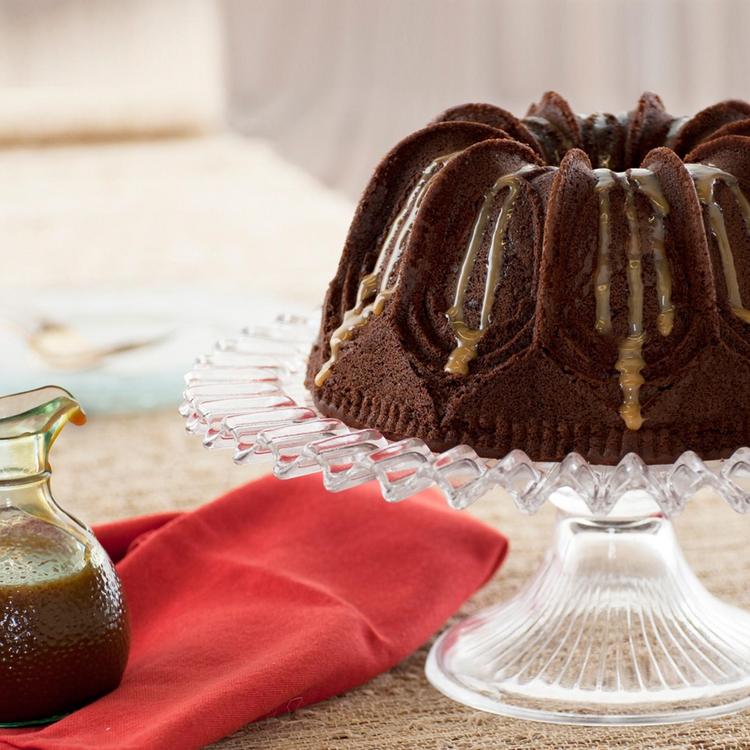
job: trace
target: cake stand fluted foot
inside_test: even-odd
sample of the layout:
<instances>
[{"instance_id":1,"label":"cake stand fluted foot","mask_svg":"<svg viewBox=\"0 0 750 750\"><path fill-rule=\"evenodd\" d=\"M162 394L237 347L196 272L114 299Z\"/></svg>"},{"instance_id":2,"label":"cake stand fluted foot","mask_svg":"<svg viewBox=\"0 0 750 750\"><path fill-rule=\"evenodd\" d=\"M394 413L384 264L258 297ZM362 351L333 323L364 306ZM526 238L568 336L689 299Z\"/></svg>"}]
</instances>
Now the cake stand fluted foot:
<instances>
[{"instance_id":1,"label":"cake stand fluted foot","mask_svg":"<svg viewBox=\"0 0 750 750\"><path fill-rule=\"evenodd\" d=\"M750 614L718 600L703 587L688 566L677 543L671 523L661 515L627 520L559 515L552 546L536 576L514 598L472 616L447 630L431 648L426 667L427 677L435 687L458 702L493 713L557 723L593 724L650 724L680 722L726 714L750 707Z\"/></svg>"}]
</instances>

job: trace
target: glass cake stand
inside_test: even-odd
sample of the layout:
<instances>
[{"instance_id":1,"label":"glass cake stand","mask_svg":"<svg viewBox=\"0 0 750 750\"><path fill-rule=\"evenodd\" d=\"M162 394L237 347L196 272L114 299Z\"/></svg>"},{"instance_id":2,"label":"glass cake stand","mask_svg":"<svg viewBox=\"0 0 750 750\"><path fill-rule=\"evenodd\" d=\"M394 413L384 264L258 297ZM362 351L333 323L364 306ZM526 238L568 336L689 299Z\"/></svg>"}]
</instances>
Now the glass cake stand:
<instances>
[{"instance_id":1,"label":"glass cake stand","mask_svg":"<svg viewBox=\"0 0 750 750\"><path fill-rule=\"evenodd\" d=\"M708 491L719 495L738 513L750 509L750 449L742 448L726 461L705 463L688 451L670 466L647 466L634 454L628 455L615 467L589 465L580 455L570 454L560 463L537 464L517 449L500 460L482 459L467 445L435 455L419 438L390 442L374 429L355 429L316 412L303 382L306 356L319 327L317 320L285 316L272 325L245 330L240 336L219 341L188 373L181 411L189 431L201 437L206 448L228 448L238 463L270 458L275 476L282 479L320 472L327 490L338 491L375 479L386 501L396 502L435 485L453 508L463 509L495 487L503 488L523 513L532 514L548 501L559 509L554 535L541 568L517 595L447 629L432 646L425 670L430 683L454 700L481 710L528 719L572 724L649 724L679 722L722 715L750 707L750 614L716 599L700 583L683 558L670 521L695 496Z\"/></svg>"}]
</instances>

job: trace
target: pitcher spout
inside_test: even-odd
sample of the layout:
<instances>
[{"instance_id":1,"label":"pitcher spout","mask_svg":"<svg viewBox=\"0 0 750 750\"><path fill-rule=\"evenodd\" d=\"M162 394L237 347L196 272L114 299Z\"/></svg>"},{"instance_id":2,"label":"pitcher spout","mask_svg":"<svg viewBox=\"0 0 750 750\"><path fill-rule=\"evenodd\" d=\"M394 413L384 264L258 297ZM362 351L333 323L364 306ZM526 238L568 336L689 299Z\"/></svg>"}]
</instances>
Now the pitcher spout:
<instances>
[{"instance_id":1,"label":"pitcher spout","mask_svg":"<svg viewBox=\"0 0 750 750\"><path fill-rule=\"evenodd\" d=\"M49 450L67 422L79 425L85 424L86 417L82 407L68 391L56 386L47 386L29 391L0 397L0 482L24 480L49 472Z\"/></svg>"}]
</instances>

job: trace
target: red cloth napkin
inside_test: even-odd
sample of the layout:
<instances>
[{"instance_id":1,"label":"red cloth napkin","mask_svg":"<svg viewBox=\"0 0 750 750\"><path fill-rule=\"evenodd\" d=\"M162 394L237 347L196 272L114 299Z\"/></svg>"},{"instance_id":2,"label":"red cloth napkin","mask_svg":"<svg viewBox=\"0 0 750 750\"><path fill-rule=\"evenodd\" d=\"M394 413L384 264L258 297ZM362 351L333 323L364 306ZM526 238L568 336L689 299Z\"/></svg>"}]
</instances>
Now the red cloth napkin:
<instances>
[{"instance_id":1,"label":"red cloth napkin","mask_svg":"<svg viewBox=\"0 0 750 750\"><path fill-rule=\"evenodd\" d=\"M117 690L56 723L39 729L7 730L0 733L0 747L42 750L196 749L229 734L257 718L298 708L357 686L396 664L428 639L463 602L492 575L505 556L507 543L499 533L449 508L431 492L393 506L384 502L373 485L335 494L326 493L317 477L281 482L271 477L239 488L193 512L132 519L97 528L97 535L116 561L130 607L133 630L131 654L123 682Z\"/></svg>"}]
</instances>

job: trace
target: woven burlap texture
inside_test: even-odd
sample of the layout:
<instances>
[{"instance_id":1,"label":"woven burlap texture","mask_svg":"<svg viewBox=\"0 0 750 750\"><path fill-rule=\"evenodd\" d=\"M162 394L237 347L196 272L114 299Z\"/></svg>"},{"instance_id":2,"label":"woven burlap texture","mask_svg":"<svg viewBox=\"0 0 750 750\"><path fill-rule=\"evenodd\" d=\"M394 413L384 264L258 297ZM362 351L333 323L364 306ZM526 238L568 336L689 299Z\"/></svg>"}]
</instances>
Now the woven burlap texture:
<instances>
[{"instance_id":1,"label":"woven burlap texture","mask_svg":"<svg viewBox=\"0 0 750 750\"><path fill-rule=\"evenodd\" d=\"M648 750L729 750L750 748L750 720L746 714L704 722L669 727L604 729L559 727L490 716L463 707L438 694L427 682L422 672L428 644L395 668L356 690L319 704L252 724L211 747L226 750L341 750L360 747L370 750L404 750L414 748L429 750L617 750L633 748ZM63 506L92 523L168 509L190 509L263 472L264 468L234 466L227 451L206 452L197 439L187 436L176 412L116 417L94 417L84 429L68 429L55 450L54 492ZM749 519L736 515L716 500L696 501L675 523L685 552L701 580L719 597L750 608L750 595L746 574L750 560L750 548L747 543ZM498 575L463 607L461 616L514 594L539 564L554 518L549 507L531 518L520 515L511 504L489 495L469 511L503 531L511 541L511 554Z\"/></svg>"}]
</instances>

